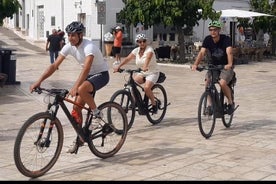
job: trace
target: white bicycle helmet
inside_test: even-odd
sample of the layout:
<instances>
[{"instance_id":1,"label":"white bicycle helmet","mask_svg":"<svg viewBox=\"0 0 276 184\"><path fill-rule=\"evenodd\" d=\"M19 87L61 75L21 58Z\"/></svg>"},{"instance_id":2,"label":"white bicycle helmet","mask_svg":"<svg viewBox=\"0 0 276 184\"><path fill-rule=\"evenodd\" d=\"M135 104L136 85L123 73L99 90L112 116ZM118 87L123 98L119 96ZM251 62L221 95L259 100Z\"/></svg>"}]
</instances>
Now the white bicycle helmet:
<instances>
[{"instance_id":1,"label":"white bicycle helmet","mask_svg":"<svg viewBox=\"0 0 276 184\"><path fill-rule=\"evenodd\" d=\"M147 40L146 35L142 33L137 35L135 41L136 39L136 43L138 40Z\"/></svg>"}]
</instances>

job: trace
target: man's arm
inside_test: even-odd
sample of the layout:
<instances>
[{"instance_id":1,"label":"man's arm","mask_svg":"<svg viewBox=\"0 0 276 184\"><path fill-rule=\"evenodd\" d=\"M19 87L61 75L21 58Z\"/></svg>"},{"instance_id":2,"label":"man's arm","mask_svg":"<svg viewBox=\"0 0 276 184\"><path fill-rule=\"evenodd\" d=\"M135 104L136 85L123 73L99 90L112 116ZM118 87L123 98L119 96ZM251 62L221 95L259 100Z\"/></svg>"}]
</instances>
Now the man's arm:
<instances>
[{"instance_id":1,"label":"man's arm","mask_svg":"<svg viewBox=\"0 0 276 184\"><path fill-rule=\"evenodd\" d=\"M49 46L48 48L50 41L49 43L49 39L48 41L47 39L46 46L45 50L48 51L49 50Z\"/></svg>"},{"instance_id":2,"label":"man's arm","mask_svg":"<svg viewBox=\"0 0 276 184\"><path fill-rule=\"evenodd\" d=\"M227 47L226 50L228 64L226 65L225 66L226 71L227 70L232 68L233 64L233 49L230 45L230 47Z\"/></svg>"},{"instance_id":3,"label":"man's arm","mask_svg":"<svg viewBox=\"0 0 276 184\"><path fill-rule=\"evenodd\" d=\"M207 48L202 47L199 52L197 57L192 67L192 70L195 71L197 67L203 59L205 55L206 49Z\"/></svg>"}]
</instances>

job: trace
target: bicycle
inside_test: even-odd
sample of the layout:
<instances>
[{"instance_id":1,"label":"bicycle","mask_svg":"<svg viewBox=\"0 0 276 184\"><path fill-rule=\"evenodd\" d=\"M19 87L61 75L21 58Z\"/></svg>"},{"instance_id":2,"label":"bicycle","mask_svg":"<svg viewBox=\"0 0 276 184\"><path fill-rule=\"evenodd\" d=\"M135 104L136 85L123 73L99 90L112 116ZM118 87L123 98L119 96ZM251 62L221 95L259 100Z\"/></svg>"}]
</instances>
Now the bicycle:
<instances>
[{"instance_id":1,"label":"bicycle","mask_svg":"<svg viewBox=\"0 0 276 184\"><path fill-rule=\"evenodd\" d=\"M157 113L153 113L152 109L152 105L149 99L145 93L143 87L134 81L133 76L134 72L139 72L141 71L141 69L119 69L119 73L125 72L129 74L128 79L124 85L124 88L117 91L111 96L111 101L116 102L121 105L124 109L127 115L128 121L128 131L132 127L135 117L136 110L140 116L145 114L150 123L155 124L160 123L163 119L166 113L167 107L169 105L167 102L167 96L165 88L159 83L153 84L152 90L156 100L158 108ZM162 80L158 82L163 82ZM165 80L165 77L162 79ZM142 97L143 94L143 99Z\"/></svg>"},{"instance_id":2,"label":"bicycle","mask_svg":"<svg viewBox=\"0 0 276 184\"><path fill-rule=\"evenodd\" d=\"M35 91L39 94L44 93L49 98L47 110L33 115L23 124L19 131L15 141L14 150L14 159L17 169L24 175L28 177L35 178L42 176L53 167L60 155L62 149L64 138L63 128L61 123L57 116L59 108L60 106L78 136L77 141L81 140L87 143L89 148L94 155L103 159L110 157L117 153L121 148L125 141L127 134L127 118L125 112L120 105L114 102L105 102L98 106L98 108L103 114L103 116L98 123L98 119L94 119L91 109L87 107L79 105L74 101L65 96L70 92L65 89L52 89L36 88ZM75 121L68 109L65 102L76 105L82 108L84 112L85 121L82 126ZM91 124L93 129L89 128ZM77 153L78 149L74 152Z\"/></svg>"},{"instance_id":3,"label":"bicycle","mask_svg":"<svg viewBox=\"0 0 276 184\"><path fill-rule=\"evenodd\" d=\"M206 66L200 66L196 69L201 72L201 71L206 70L210 71L210 76L211 80L205 88L205 90L201 96L198 107L198 120L200 133L207 139L211 136L215 128L216 118L221 118L224 126L228 129L230 127L232 122L234 113L228 113L229 111L227 104L227 99L224 95L222 90L219 85L219 73L224 67L224 65L215 65L209 64ZM234 87L236 83L236 73L231 80L228 85L231 90L232 98L234 102ZM238 104L234 109L234 111L240 106ZM211 102L208 105L208 99Z\"/></svg>"}]
</instances>

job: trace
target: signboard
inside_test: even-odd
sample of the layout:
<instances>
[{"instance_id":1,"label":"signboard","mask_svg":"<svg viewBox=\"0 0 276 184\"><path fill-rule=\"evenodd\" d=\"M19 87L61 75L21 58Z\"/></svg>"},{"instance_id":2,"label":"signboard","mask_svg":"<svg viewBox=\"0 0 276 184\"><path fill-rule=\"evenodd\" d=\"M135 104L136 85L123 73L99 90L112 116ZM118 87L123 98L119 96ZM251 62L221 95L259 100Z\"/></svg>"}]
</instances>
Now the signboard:
<instances>
[{"instance_id":1,"label":"signboard","mask_svg":"<svg viewBox=\"0 0 276 184\"><path fill-rule=\"evenodd\" d=\"M106 2L99 2L97 3L98 17L98 22L96 23L101 24L106 24Z\"/></svg>"}]
</instances>

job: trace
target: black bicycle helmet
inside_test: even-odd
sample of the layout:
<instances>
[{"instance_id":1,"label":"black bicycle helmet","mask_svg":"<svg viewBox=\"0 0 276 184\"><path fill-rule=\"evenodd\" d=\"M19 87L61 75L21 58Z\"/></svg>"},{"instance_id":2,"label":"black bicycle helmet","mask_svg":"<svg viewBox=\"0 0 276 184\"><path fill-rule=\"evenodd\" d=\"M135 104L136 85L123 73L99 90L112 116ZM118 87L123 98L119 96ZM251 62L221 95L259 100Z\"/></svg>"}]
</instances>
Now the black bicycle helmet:
<instances>
[{"instance_id":1,"label":"black bicycle helmet","mask_svg":"<svg viewBox=\"0 0 276 184\"><path fill-rule=\"evenodd\" d=\"M67 26L65 30L67 33L67 34L72 33L83 33L85 29L85 28L82 23L77 21L74 21L68 25Z\"/></svg>"}]
</instances>

